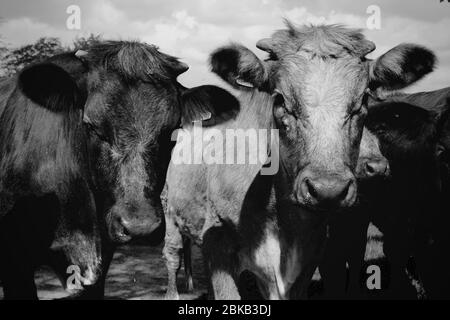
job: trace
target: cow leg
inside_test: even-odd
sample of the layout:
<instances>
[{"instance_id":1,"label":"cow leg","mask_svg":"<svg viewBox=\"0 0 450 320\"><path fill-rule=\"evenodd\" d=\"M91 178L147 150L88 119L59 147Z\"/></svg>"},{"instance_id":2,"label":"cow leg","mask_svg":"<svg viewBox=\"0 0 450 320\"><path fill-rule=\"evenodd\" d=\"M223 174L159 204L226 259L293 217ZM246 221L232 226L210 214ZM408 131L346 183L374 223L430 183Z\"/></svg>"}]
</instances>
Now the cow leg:
<instances>
[{"instance_id":1,"label":"cow leg","mask_svg":"<svg viewBox=\"0 0 450 320\"><path fill-rule=\"evenodd\" d=\"M163 256L165 260L168 274L168 280L167 291L165 297L168 300L179 300L179 296L177 288L177 277L179 270L181 266L181 256L183 248L183 238L172 216L169 211L165 218L166 222L166 227L165 244L163 250Z\"/></svg>"},{"instance_id":2,"label":"cow leg","mask_svg":"<svg viewBox=\"0 0 450 320\"><path fill-rule=\"evenodd\" d=\"M26 244L21 241L21 235L17 234L18 230L14 229L8 230L2 225L0 232L0 255L1 259L0 272L0 277L2 281L5 300L38 300L37 291L34 279L34 265L32 260L28 258L29 256Z\"/></svg>"},{"instance_id":3,"label":"cow leg","mask_svg":"<svg viewBox=\"0 0 450 320\"><path fill-rule=\"evenodd\" d=\"M410 246L409 246L411 239L407 230L408 226L406 220L401 224L394 224L389 231L383 232L385 240L383 246L384 252L390 265L390 283L386 293L387 293L387 298L394 299L413 299L416 297L416 293L406 273L406 268L410 252Z\"/></svg>"},{"instance_id":4,"label":"cow leg","mask_svg":"<svg viewBox=\"0 0 450 320\"><path fill-rule=\"evenodd\" d=\"M331 221L328 231L329 237L326 246L323 259L319 267L320 273L324 286L324 299L344 299L347 279L346 261L347 262L345 255L349 249L345 247L346 241L344 241L343 234L341 234L347 230L342 230L341 218L340 220Z\"/></svg>"},{"instance_id":5,"label":"cow leg","mask_svg":"<svg viewBox=\"0 0 450 320\"><path fill-rule=\"evenodd\" d=\"M1 273L2 285L3 283L4 299L7 300L38 300L37 289L35 285L34 276L34 270L30 266L24 265L20 262L10 260L3 264Z\"/></svg>"},{"instance_id":6,"label":"cow leg","mask_svg":"<svg viewBox=\"0 0 450 320\"><path fill-rule=\"evenodd\" d=\"M37 291L34 279L34 269L31 263L22 256L25 252L16 247L8 244L4 246L5 242L2 241L0 254L2 258L2 264L0 268L0 277L2 281L5 300L38 300Z\"/></svg>"},{"instance_id":7,"label":"cow leg","mask_svg":"<svg viewBox=\"0 0 450 320\"><path fill-rule=\"evenodd\" d=\"M187 237L183 237L183 254L184 266L186 282L186 289L188 293L192 293L194 290L193 278L192 267L192 263L191 240Z\"/></svg>"},{"instance_id":8,"label":"cow leg","mask_svg":"<svg viewBox=\"0 0 450 320\"><path fill-rule=\"evenodd\" d=\"M347 257L347 261L349 265L349 275L347 287L347 297L351 299L361 299L363 298L362 294L361 277L367 245L369 221L368 216L363 212L359 212L351 218L354 223L351 228L351 233L347 239L347 243L346 247L348 250Z\"/></svg>"},{"instance_id":9,"label":"cow leg","mask_svg":"<svg viewBox=\"0 0 450 320\"><path fill-rule=\"evenodd\" d=\"M210 273L210 278L214 299L219 300L240 300L241 298L238 289L238 274L237 272L239 264L238 253L238 247L235 241L237 237L231 230L229 230L224 226L214 227L205 232L203 239L203 244L202 249L206 264Z\"/></svg>"},{"instance_id":10,"label":"cow leg","mask_svg":"<svg viewBox=\"0 0 450 320\"><path fill-rule=\"evenodd\" d=\"M414 256L418 273L425 289L426 295L428 299L450 299L450 276L448 272L450 268L447 251L449 242L447 238L448 236L448 230L445 230L449 224L437 219L433 221L432 232L423 231L420 235L416 245ZM424 223L418 225L423 225Z\"/></svg>"}]
</instances>

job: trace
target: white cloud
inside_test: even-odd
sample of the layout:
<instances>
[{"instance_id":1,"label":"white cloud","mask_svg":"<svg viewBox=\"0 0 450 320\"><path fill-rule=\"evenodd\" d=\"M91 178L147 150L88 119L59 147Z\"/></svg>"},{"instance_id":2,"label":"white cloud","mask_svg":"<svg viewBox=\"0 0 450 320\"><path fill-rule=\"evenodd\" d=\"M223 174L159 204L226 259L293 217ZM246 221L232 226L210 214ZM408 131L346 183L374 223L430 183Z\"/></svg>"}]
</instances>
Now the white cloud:
<instances>
[{"instance_id":1,"label":"white cloud","mask_svg":"<svg viewBox=\"0 0 450 320\"><path fill-rule=\"evenodd\" d=\"M92 33L100 33L106 38L138 39L155 44L168 53L179 57L190 65L190 70L181 78L185 85L196 85L211 82L218 83L217 78L208 71L207 59L210 52L216 48L231 41L240 42L252 49L260 56L266 55L254 48L258 39L270 36L275 30L282 28L282 18L288 18L297 23L342 23L353 27L366 28L366 8L370 1L356 4L351 0L328 1L322 0L317 2L308 0L303 1L277 0L248 0L244 1L200 0L179 1L173 0L154 0L147 2L132 0L125 2L114 0L104 0L92 2L80 0L80 6L82 10L82 30L78 32L67 30L65 26L65 11L61 10L61 19L56 19L59 23L45 19L35 10L24 17L15 12L14 17L9 19L6 12L6 20L1 26L0 34L6 42L16 46L31 42L42 36L58 36L68 45L76 36ZM365 31L366 35L377 44L376 56L402 42L412 42L427 45L437 53L441 62L438 70L412 89L417 90L428 90L449 85L450 63L450 44L446 32L450 27L450 19L442 15L435 21L429 18L434 9L427 7L425 19L417 19L421 12L405 13L400 8L384 0L379 3L382 9L382 30ZM47 15L53 4L48 0L43 3L49 5L41 10ZM418 7L418 0L413 0L414 9Z\"/></svg>"}]
</instances>

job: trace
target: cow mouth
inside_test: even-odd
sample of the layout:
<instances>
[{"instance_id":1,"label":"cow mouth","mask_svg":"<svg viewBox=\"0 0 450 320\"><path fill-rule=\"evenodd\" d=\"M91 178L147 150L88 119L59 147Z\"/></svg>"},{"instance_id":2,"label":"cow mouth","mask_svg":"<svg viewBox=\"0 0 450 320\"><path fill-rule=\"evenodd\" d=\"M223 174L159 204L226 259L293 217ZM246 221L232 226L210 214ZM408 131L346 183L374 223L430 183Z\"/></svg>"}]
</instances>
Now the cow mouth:
<instances>
[{"instance_id":1,"label":"cow mouth","mask_svg":"<svg viewBox=\"0 0 450 320\"><path fill-rule=\"evenodd\" d=\"M301 215L307 218L312 215L319 216L323 216L325 217L331 214L337 213L345 211L349 209L349 207L341 207L333 205L313 204L307 201L301 202L297 200L293 193L290 197L286 198L284 202L288 207L292 208L301 212ZM355 203L356 205L356 200Z\"/></svg>"},{"instance_id":2,"label":"cow mouth","mask_svg":"<svg viewBox=\"0 0 450 320\"><path fill-rule=\"evenodd\" d=\"M300 211L303 216L304 214L305 218L311 215L324 215L324 216L332 212L335 212L341 209L336 208L331 208L324 206L313 205L313 204L306 202L298 202L294 194L292 194L292 195L284 199L284 201L280 201L284 204L284 206L296 211Z\"/></svg>"},{"instance_id":3,"label":"cow mouth","mask_svg":"<svg viewBox=\"0 0 450 320\"><path fill-rule=\"evenodd\" d=\"M152 233L160 227L163 219L160 217L149 218L143 219L136 219L130 220L118 214L110 214L108 220L108 232L110 240L119 245L127 243L131 241L136 238L141 238L152 235Z\"/></svg>"},{"instance_id":4,"label":"cow mouth","mask_svg":"<svg viewBox=\"0 0 450 320\"><path fill-rule=\"evenodd\" d=\"M132 240L132 236L129 231L125 228L121 222L119 217L112 219L109 220L108 229L108 233L111 240L115 243L120 244L124 244Z\"/></svg>"},{"instance_id":5,"label":"cow mouth","mask_svg":"<svg viewBox=\"0 0 450 320\"><path fill-rule=\"evenodd\" d=\"M116 231L113 237L115 242L119 243L120 244L124 244L131 241L133 237L130 234L127 229L123 228L122 229L121 231Z\"/></svg>"}]
</instances>

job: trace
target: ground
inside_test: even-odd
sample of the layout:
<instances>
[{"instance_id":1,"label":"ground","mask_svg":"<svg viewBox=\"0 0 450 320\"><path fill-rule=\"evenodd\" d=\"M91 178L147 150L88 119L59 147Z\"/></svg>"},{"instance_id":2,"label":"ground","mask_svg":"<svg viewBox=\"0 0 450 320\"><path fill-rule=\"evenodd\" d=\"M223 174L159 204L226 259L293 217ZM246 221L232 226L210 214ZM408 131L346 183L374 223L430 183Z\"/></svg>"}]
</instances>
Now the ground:
<instances>
[{"instance_id":1,"label":"ground","mask_svg":"<svg viewBox=\"0 0 450 320\"><path fill-rule=\"evenodd\" d=\"M166 268L162 256L162 246L154 247L142 245L135 245L133 246L124 246L118 249L115 256L108 274L105 291L106 299L134 299L138 300L143 299L164 299L167 282ZM53 272L48 268L44 267L37 272L36 277L39 298L45 300L66 297L67 295ZM188 300L198 298L206 292L206 280L204 276L199 250L194 247L194 283L196 287L194 293L190 294L183 292L184 274L181 270L179 278L180 298ZM2 299L3 292L0 288L0 299Z\"/></svg>"},{"instance_id":2,"label":"ground","mask_svg":"<svg viewBox=\"0 0 450 320\"><path fill-rule=\"evenodd\" d=\"M158 300L164 298L167 282L167 274L162 252L162 246L140 245L121 246L116 252L107 279L105 293L106 299ZM201 254L199 248L193 247L193 254L194 292L189 294L184 291L184 271L179 271L178 286L181 299L190 300L204 298L207 291L207 280L204 272ZM55 274L49 268L43 267L36 273L36 280L39 298L45 300L49 299L62 298L67 296ZM374 263L383 264L382 240L378 230L373 225L369 230L369 238L366 255L366 260L368 264ZM314 297L321 289L319 280L321 275L316 273L312 288ZM4 294L0 289L0 300Z\"/></svg>"}]
</instances>

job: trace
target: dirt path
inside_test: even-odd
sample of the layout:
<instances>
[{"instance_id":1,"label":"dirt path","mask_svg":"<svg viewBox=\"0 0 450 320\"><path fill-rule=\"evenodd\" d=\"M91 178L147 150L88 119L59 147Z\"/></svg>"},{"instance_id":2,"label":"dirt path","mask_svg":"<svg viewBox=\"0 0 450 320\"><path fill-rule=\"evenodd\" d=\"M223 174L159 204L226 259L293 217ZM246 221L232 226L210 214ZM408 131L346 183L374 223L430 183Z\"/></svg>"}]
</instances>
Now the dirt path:
<instances>
[{"instance_id":1,"label":"dirt path","mask_svg":"<svg viewBox=\"0 0 450 320\"><path fill-rule=\"evenodd\" d=\"M162 255L162 247L155 247L137 245L133 246L124 246L118 249L114 257L107 279L105 292L106 299L136 299L134 300L146 299L155 300L164 299L167 282L167 277L165 265ZM44 267L36 273L36 284L38 288L38 294L39 298L45 300L66 297L67 295L54 273L48 268ZM193 248L194 269L193 267L195 290L193 294L188 294L183 291L184 285L184 271L180 270L179 277L180 298L188 300L195 299L206 293L206 280L204 275L201 257L198 248ZM0 288L0 300L4 294Z\"/></svg>"},{"instance_id":2,"label":"dirt path","mask_svg":"<svg viewBox=\"0 0 450 320\"><path fill-rule=\"evenodd\" d=\"M164 261L162 257L162 246L154 247L143 245L122 246L116 251L107 279L105 293L106 299L158 300L164 299L167 283L167 273ZM189 294L183 291L185 287L184 270L180 269L178 280L178 286L181 299L187 300L198 299L206 294L207 282L199 248L194 247L192 252L193 256L193 276L195 289L194 293ZM63 289L55 275L49 268L44 267L36 273L36 280L39 298L45 300L65 297L68 295ZM366 254L366 260L369 265L371 260L375 263L383 263L382 243L378 230L369 229L369 241ZM313 299L318 292L319 296L321 289L319 281L320 276L316 271L311 293ZM419 292L424 289L414 284ZM0 283L0 301L3 296ZM254 284L248 287L252 288Z\"/></svg>"}]
</instances>

